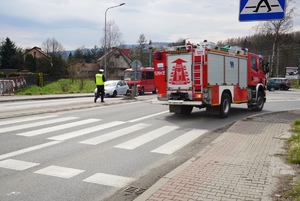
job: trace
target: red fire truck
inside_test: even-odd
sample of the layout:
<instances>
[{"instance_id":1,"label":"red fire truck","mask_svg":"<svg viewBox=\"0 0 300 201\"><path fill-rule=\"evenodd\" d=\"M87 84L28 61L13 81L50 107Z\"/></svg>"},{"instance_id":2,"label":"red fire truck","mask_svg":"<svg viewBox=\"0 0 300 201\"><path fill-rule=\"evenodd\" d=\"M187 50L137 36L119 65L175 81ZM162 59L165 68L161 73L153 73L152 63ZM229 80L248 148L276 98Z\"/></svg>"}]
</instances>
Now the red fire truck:
<instances>
[{"instance_id":1,"label":"red fire truck","mask_svg":"<svg viewBox=\"0 0 300 201\"><path fill-rule=\"evenodd\" d=\"M155 85L158 91L158 101L155 102L159 104L169 105L169 111L180 114L187 114L191 113L193 108L206 108L206 111L220 114L221 118L225 118L229 115L231 108L231 104L247 103L249 109L256 111L262 111L266 98L266 74L269 70L269 63L260 56L249 52L238 47L217 47L215 43L204 41L203 43L196 45L189 43L181 47L176 47L171 50L156 52L154 54L154 63Z\"/></svg>"},{"instance_id":2,"label":"red fire truck","mask_svg":"<svg viewBox=\"0 0 300 201\"><path fill-rule=\"evenodd\" d=\"M144 95L145 92L149 92L156 93L156 88L154 84L154 68L152 67L141 67L135 71L134 69L130 68L126 69L124 73L124 79L127 83L129 87L130 91L131 91L135 84L136 88L137 86L137 91L140 95Z\"/></svg>"}]
</instances>

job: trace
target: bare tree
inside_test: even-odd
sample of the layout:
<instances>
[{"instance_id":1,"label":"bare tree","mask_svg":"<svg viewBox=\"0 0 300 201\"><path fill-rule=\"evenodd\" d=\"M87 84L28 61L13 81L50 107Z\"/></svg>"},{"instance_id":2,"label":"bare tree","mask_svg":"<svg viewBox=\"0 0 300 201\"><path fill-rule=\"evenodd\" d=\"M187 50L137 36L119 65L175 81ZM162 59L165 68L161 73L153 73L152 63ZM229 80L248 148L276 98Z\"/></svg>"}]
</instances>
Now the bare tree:
<instances>
[{"instance_id":1,"label":"bare tree","mask_svg":"<svg viewBox=\"0 0 300 201\"><path fill-rule=\"evenodd\" d=\"M52 54L54 56L62 56L62 51L63 53L64 49L61 43L60 43L54 38L50 39L49 37L44 43L43 41L42 47L43 51L47 53L48 54Z\"/></svg>"},{"instance_id":2,"label":"bare tree","mask_svg":"<svg viewBox=\"0 0 300 201\"><path fill-rule=\"evenodd\" d=\"M53 39L47 39L44 43L43 41L42 47L43 51L47 53L51 58L50 62L51 66L47 70L51 76L58 78L60 78L66 75L67 73L67 66L66 62L62 59L63 53L63 49L64 51L62 44L58 42L55 38L51 38Z\"/></svg>"},{"instance_id":3,"label":"bare tree","mask_svg":"<svg viewBox=\"0 0 300 201\"><path fill-rule=\"evenodd\" d=\"M113 47L115 47L119 46L123 44L122 37L122 33L120 31L118 26L116 25L114 20L110 21L106 24L106 29L104 28L103 33L104 31L104 36L102 40L102 43L105 48L105 45L107 49L108 50L109 50ZM105 44L105 29L106 31L106 45Z\"/></svg>"},{"instance_id":4,"label":"bare tree","mask_svg":"<svg viewBox=\"0 0 300 201\"><path fill-rule=\"evenodd\" d=\"M257 34L261 35L266 36L271 40L273 44L272 49L271 63L270 74L271 78L274 74L274 59L276 54L277 56L277 49L282 36L287 33L290 32L293 26L293 18L295 14L296 8L292 6L295 2L295 0L287 0L286 5L286 7L285 18L281 20L270 21L262 22L252 28L254 28Z\"/></svg>"}]
</instances>

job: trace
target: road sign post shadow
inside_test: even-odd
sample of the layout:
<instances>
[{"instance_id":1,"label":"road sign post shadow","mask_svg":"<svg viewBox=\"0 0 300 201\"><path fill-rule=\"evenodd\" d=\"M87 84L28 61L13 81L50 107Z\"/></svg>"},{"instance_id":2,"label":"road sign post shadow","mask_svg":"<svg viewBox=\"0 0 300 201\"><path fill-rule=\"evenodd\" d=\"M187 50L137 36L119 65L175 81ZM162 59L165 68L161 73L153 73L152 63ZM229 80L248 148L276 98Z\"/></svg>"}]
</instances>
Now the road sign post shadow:
<instances>
[{"instance_id":1,"label":"road sign post shadow","mask_svg":"<svg viewBox=\"0 0 300 201\"><path fill-rule=\"evenodd\" d=\"M284 19L285 13L286 4L285 0L240 0L239 21L254 21L275 20L280 20Z\"/></svg>"}]
</instances>

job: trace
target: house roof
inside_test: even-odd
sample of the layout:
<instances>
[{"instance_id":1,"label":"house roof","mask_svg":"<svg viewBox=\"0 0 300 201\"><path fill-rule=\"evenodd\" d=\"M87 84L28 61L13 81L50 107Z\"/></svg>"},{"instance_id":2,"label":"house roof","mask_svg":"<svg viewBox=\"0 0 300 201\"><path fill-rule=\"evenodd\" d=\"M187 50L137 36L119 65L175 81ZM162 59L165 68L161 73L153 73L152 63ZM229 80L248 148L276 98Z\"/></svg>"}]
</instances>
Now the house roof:
<instances>
[{"instance_id":1,"label":"house roof","mask_svg":"<svg viewBox=\"0 0 300 201\"><path fill-rule=\"evenodd\" d=\"M97 62L103 61L102 60L106 57L104 56L108 56L112 54L117 51L121 53L123 57L125 57L129 59L129 60L133 60L132 59L130 55L130 49L122 49L115 47L114 47L109 50L111 51L109 51L104 55L97 60ZM127 61L126 58L125 60Z\"/></svg>"},{"instance_id":2,"label":"house roof","mask_svg":"<svg viewBox=\"0 0 300 201\"><path fill-rule=\"evenodd\" d=\"M44 52L42 50L40 47L34 46L34 47L30 49L26 49L25 53L22 55L25 55L32 51L32 50L36 50L37 51L45 57L50 58L52 58Z\"/></svg>"}]
</instances>

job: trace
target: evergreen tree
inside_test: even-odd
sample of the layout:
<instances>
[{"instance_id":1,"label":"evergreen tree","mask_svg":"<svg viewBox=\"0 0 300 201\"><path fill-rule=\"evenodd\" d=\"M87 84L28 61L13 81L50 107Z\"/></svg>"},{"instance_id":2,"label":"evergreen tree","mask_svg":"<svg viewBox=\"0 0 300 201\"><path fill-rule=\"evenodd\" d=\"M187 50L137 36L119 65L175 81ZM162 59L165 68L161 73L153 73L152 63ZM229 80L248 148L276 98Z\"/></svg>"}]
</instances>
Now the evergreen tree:
<instances>
[{"instance_id":1,"label":"evergreen tree","mask_svg":"<svg viewBox=\"0 0 300 201\"><path fill-rule=\"evenodd\" d=\"M0 49L0 58L1 68L4 69L14 69L19 67L17 66L16 65L15 67L14 62L15 64L14 59L17 54L17 49L14 43L7 37L3 43Z\"/></svg>"}]
</instances>

